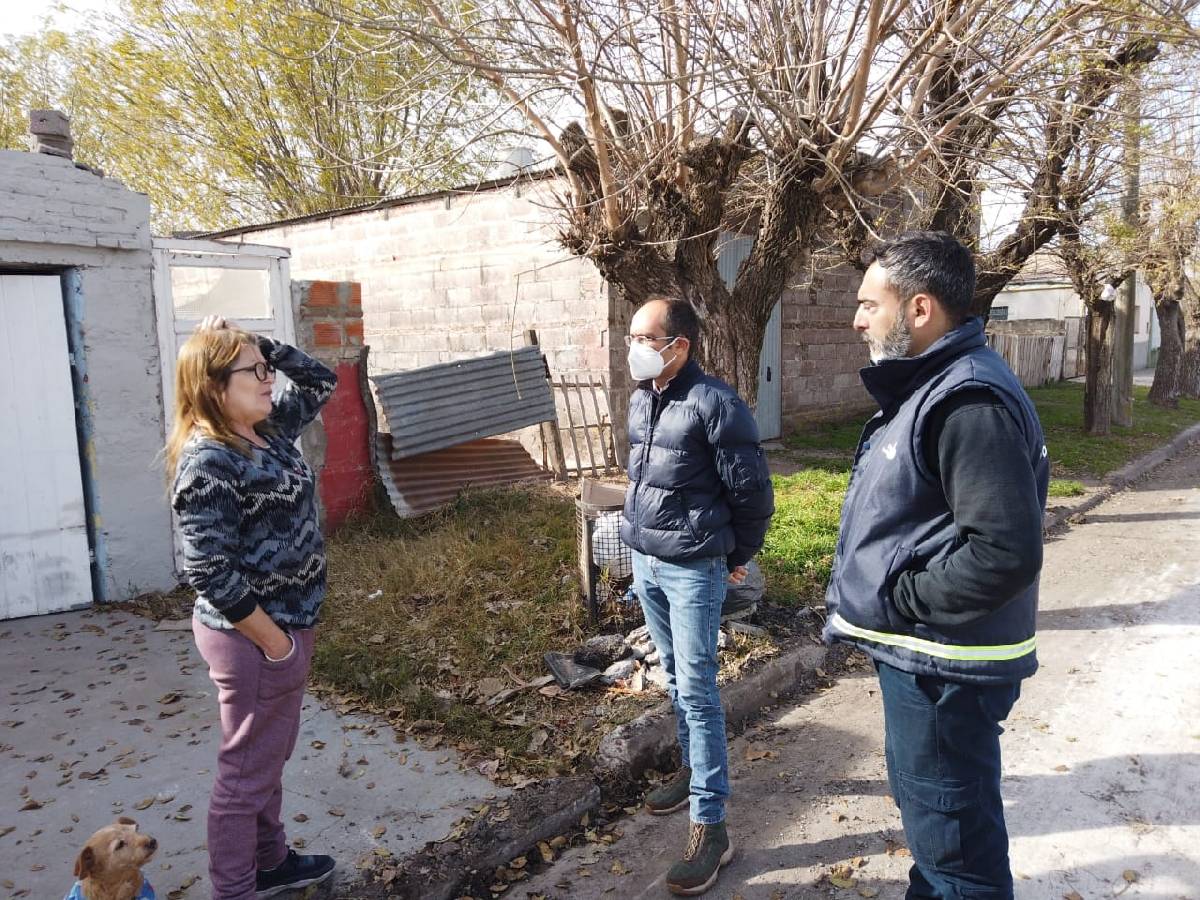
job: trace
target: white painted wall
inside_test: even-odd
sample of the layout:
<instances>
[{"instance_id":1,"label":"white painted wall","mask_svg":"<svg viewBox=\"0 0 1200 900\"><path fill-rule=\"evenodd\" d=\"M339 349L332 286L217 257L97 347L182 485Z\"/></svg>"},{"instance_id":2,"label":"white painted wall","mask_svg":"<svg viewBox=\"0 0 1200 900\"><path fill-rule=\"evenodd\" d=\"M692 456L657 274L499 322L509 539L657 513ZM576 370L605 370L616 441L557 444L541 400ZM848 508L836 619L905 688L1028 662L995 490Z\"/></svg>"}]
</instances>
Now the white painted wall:
<instances>
[{"instance_id":1,"label":"white painted wall","mask_svg":"<svg viewBox=\"0 0 1200 900\"><path fill-rule=\"evenodd\" d=\"M151 289L150 210L148 198L58 157L14 151L0 152L0 271L74 272L77 291L68 291L67 303L82 339L81 363L86 367L86 394L92 429L86 451L93 475L94 503L92 514L105 599L121 599L139 591L170 588L175 584L168 505L162 470L155 460L164 440L155 316ZM21 473L3 472L2 477L21 477Z\"/></svg>"},{"instance_id":2,"label":"white painted wall","mask_svg":"<svg viewBox=\"0 0 1200 900\"><path fill-rule=\"evenodd\" d=\"M1008 307L1008 319L1060 319L1085 316L1084 304L1069 285L1049 281L1011 285L999 293L993 303L993 307ZM1134 341L1134 369L1147 368L1151 350L1160 346L1161 338L1153 306L1152 294L1140 272L1137 277L1137 308Z\"/></svg>"}]
</instances>

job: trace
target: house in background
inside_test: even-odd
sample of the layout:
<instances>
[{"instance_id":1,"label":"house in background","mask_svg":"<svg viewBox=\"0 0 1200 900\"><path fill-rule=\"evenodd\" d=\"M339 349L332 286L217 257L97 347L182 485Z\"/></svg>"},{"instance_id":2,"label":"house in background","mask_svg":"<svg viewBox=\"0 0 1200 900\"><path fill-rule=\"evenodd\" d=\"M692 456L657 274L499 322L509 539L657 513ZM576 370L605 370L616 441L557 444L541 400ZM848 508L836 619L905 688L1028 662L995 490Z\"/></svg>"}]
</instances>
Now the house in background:
<instances>
[{"instance_id":1,"label":"house in background","mask_svg":"<svg viewBox=\"0 0 1200 900\"><path fill-rule=\"evenodd\" d=\"M621 425L630 388L624 340L632 310L615 296L591 262L568 254L558 243L556 196L564 187L554 172L528 172L469 186L204 235L222 241L249 241L288 248L292 277L360 282L362 286L364 340L370 347L369 370L374 374L406 370L521 346L524 332L534 329L554 375L595 374L610 388L611 408L600 413ZM850 269L822 273L813 284L798 273L796 286L784 292L768 330L760 365L758 417L764 439L778 438L791 424L854 414L870 405L857 373L867 356L861 340L851 329L859 275ZM722 242L718 268L730 281L753 240L729 235Z\"/></svg>"},{"instance_id":2,"label":"house in background","mask_svg":"<svg viewBox=\"0 0 1200 900\"><path fill-rule=\"evenodd\" d=\"M0 218L0 417L0 619L84 607L98 599L121 600L140 590L170 588L175 585L170 516L162 468L155 464L164 439L159 346L156 339L149 202L146 196L71 160L66 117L47 111L30 116L42 152L0 151L0 192L6 199Z\"/></svg>"},{"instance_id":3,"label":"house in background","mask_svg":"<svg viewBox=\"0 0 1200 900\"><path fill-rule=\"evenodd\" d=\"M991 311L991 319L997 330L1028 332L1039 327L1034 320L1043 323L1045 329L1056 327L1055 323L1063 323L1067 329L1080 328L1086 313L1083 302L1075 291L1061 259L1052 251L1042 250L1032 256L1021 270L995 299ZM1135 370L1154 367L1161 339L1151 292L1140 271L1137 280L1133 366ZM1023 324L1007 327L999 323L1018 322Z\"/></svg>"},{"instance_id":4,"label":"house in background","mask_svg":"<svg viewBox=\"0 0 1200 900\"><path fill-rule=\"evenodd\" d=\"M296 343L339 371L339 386L304 439L304 455L318 472L322 508L330 528L365 505L371 482L367 415L357 377L361 348L361 313L356 286L289 282L286 249L152 238L149 198L73 160L67 118L52 110L30 114L39 152L0 151L0 302L0 590L0 620L62 611L172 588L178 583L168 486L161 455L170 421L176 352L206 313L232 317L254 331Z\"/></svg>"}]
</instances>

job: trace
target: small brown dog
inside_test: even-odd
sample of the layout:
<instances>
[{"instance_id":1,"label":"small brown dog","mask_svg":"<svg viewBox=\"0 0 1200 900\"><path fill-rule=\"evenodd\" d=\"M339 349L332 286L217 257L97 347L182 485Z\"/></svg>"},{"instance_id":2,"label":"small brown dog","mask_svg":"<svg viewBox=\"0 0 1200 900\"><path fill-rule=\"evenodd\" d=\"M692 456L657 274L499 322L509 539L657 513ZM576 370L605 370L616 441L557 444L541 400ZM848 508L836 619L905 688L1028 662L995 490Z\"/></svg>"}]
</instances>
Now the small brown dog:
<instances>
[{"instance_id":1,"label":"small brown dog","mask_svg":"<svg viewBox=\"0 0 1200 900\"><path fill-rule=\"evenodd\" d=\"M115 823L98 830L89 838L75 862L74 874L78 880L65 900L155 900L155 893L141 872L141 867L148 863L157 849L157 841L150 836L140 833L136 821L121 816Z\"/></svg>"}]
</instances>

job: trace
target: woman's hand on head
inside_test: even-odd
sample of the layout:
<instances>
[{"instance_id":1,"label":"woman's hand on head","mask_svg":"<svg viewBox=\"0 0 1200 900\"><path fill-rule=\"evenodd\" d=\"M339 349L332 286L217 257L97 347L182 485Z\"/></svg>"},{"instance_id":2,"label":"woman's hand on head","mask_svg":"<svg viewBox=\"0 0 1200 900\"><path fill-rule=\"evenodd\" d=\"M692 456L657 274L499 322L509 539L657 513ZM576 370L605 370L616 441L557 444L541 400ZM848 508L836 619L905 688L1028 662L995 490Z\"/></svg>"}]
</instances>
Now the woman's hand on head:
<instances>
[{"instance_id":1,"label":"woman's hand on head","mask_svg":"<svg viewBox=\"0 0 1200 900\"><path fill-rule=\"evenodd\" d=\"M230 324L222 317L218 315L210 315L205 317L197 328L198 331L211 330L221 330L230 327Z\"/></svg>"}]
</instances>

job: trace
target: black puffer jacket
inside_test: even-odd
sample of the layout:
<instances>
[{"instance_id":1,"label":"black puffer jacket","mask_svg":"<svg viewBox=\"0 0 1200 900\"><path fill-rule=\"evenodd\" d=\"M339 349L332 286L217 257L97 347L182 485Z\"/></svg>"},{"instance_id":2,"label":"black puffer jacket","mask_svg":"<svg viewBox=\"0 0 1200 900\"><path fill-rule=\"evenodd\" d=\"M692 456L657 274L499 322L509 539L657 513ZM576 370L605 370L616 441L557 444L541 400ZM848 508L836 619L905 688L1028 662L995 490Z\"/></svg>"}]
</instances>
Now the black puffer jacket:
<instances>
[{"instance_id":1,"label":"black puffer jacket","mask_svg":"<svg viewBox=\"0 0 1200 900\"><path fill-rule=\"evenodd\" d=\"M717 556L725 557L730 568L746 564L761 548L774 508L772 487L754 416L732 388L721 381L705 374L695 362L689 362L659 396L648 382L643 382L631 397L628 428L631 445L628 468L629 482L621 524L621 537L627 545L644 554L671 561L684 561Z\"/></svg>"}]
</instances>

